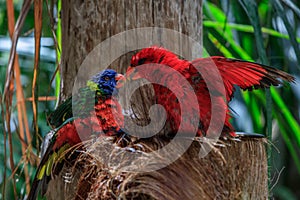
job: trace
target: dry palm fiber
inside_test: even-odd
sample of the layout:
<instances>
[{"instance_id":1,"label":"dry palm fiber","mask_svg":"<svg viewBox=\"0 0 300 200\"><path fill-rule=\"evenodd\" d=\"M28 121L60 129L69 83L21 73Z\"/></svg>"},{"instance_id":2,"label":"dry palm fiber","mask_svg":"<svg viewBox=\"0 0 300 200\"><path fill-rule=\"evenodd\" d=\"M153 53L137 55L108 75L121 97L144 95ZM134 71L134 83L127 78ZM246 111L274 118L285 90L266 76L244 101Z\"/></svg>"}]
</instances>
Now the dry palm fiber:
<instances>
[{"instance_id":1,"label":"dry palm fiber","mask_svg":"<svg viewBox=\"0 0 300 200\"><path fill-rule=\"evenodd\" d=\"M87 148L78 158L75 165L70 168L65 165L59 178L57 178L51 183L47 193L48 199L53 199L58 200L58 196L64 199L266 199L268 195L267 180L267 169L265 147L266 142L265 139L257 139L245 138L240 141L228 140L219 142L208 155L203 158L199 158L199 151L201 147L201 142L195 140L187 151L178 159L174 162L158 170L150 172L137 172L147 166L163 164L169 162L168 158L161 157L160 155L154 156L150 152L163 146L169 142L161 139L145 140L136 141L132 144L124 148L112 144L110 140L106 138L99 138L95 141L91 141ZM174 151L175 153L182 147L179 141L177 147ZM69 177L68 181L64 181L67 173ZM136 158L135 155L143 155Z\"/></svg>"}]
</instances>

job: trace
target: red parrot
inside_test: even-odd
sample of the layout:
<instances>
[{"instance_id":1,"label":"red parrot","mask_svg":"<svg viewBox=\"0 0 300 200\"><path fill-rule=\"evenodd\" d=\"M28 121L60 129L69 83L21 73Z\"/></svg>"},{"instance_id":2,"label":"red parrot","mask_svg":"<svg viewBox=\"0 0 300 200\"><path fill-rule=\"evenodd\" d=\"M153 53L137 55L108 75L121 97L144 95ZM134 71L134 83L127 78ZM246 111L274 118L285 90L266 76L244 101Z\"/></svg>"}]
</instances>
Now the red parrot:
<instances>
[{"instance_id":1,"label":"red parrot","mask_svg":"<svg viewBox=\"0 0 300 200\"><path fill-rule=\"evenodd\" d=\"M109 135L114 135L118 136L123 133L121 129L123 125L124 119L121 107L117 101L113 98L111 98L118 80L124 76L120 74L118 74L113 70L107 69L95 75L91 80L87 81L87 86L79 89L78 94L69 98L64 102L50 115L49 124L56 129L52 130L48 136L49 141L45 141L45 149L42 153L42 158L38 168L27 199L32 200L36 200L39 190L42 189L41 194L44 195L46 191L48 182L49 182L54 171L59 171L59 165L64 156L64 152L82 141L89 139L92 134ZM73 101L73 108L72 105L72 99Z\"/></svg>"},{"instance_id":2,"label":"red parrot","mask_svg":"<svg viewBox=\"0 0 300 200\"><path fill-rule=\"evenodd\" d=\"M157 103L163 105L167 113L167 121L171 124L171 128L175 133L183 121L183 129L189 131L189 120L199 119L196 136L205 136L209 137L214 131L219 130L222 136L236 136L234 129L229 121L230 117L228 103L232 98L235 90L234 85L238 86L244 90L250 90L260 88L267 88L272 85L277 86L282 82L278 79L291 82L294 82L294 77L280 70L256 63L235 59L231 59L219 56L215 56L207 58L200 58L190 62L179 58L175 54L164 48L155 46L143 49L134 55L131 60L131 64L127 72L132 78L135 77L145 78L151 82L160 81L164 86L157 84L153 84ZM182 118L181 113L181 109L185 109L192 117L187 120ZM221 119L215 120L211 123L212 113L213 108L215 113ZM157 67L157 64L168 66L173 72L164 67ZM189 100L192 99L194 94L196 97L195 101ZM163 87L167 85L173 88ZM222 122L222 114L225 118ZM186 82L182 81L184 77ZM180 104L180 99L183 99ZM221 129L216 128L221 126ZM192 90L188 89L189 86Z\"/></svg>"}]
</instances>

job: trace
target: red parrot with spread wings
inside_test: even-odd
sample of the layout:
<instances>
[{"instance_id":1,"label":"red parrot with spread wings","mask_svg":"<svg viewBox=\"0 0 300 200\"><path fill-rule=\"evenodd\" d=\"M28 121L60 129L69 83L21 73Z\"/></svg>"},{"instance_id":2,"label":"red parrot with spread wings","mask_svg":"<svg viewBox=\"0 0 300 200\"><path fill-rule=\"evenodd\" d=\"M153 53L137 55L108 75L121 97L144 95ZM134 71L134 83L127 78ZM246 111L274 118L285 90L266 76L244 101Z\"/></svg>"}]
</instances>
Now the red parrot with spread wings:
<instances>
[{"instance_id":1,"label":"red parrot with spread wings","mask_svg":"<svg viewBox=\"0 0 300 200\"><path fill-rule=\"evenodd\" d=\"M155 93L157 103L163 105L167 113L167 120L171 125L172 130L176 132L182 125L184 130L193 130L188 126L193 119L199 119L197 123L197 136L209 136L218 130L222 136L236 136L234 129L229 120L231 117L229 111L228 102L232 99L235 89L235 85L244 90L249 90L261 88L267 88L272 85L276 86L280 84L282 80L292 82L294 81L294 77L280 70L256 63L235 59L231 59L219 56L215 56L206 58L200 58L193 61L189 61L178 58L178 56L166 49L154 46L148 48L144 48L132 57L131 61L131 65L128 70L128 74L138 77L144 78L154 83L153 86ZM181 115L184 108L192 116L185 120ZM213 112L216 117L212 120ZM159 84L155 84L159 79ZM187 80L183 82L182 78ZM173 70L172 72L168 68Z\"/></svg>"}]
</instances>

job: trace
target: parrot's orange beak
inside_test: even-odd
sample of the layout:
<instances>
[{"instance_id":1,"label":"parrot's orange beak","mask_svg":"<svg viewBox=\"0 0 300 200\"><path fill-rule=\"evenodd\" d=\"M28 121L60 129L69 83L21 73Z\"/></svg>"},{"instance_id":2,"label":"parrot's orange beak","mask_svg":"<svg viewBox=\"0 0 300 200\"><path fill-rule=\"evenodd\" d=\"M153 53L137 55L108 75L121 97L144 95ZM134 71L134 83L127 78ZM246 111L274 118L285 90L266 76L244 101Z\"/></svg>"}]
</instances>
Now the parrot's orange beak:
<instances>
[{"instance_id":1,"label":"parrot's orange beak","mask_svg":"<svg viewBox=\"0 0 300 200\"><path fill-rule=\"evenodd\" d=\"M116 88L120 88L128 81L136 80L137 79L141 78L140 76L134 67L128 67L127 71L125 76L121 74L117 74L116 78L114 78L118 81L117 82Z\"/></svg>"},{"instance_id":2,"label":"parrot's orange beak","mask_svg":"<svg viewBox=\"0 0 300 200\"><path fill-rule=\"evenodd\" d=\"M124 85L126 80L125 76L121 74L117 74L115 77L116 83L117 81L116 88L120 88Z\"/></svg>"},{"instance_id":3,"label":"parrot's orange beak","mask_svg":"<svg viewBox=\"0 0 300 200\"><path fill-rule=\"evenodd\" d=\"M126 79L131 80L136 80L141 78L140 74L138 73L135 67L128 67L126 74L126 77L129 77Z\"/></svg>"},{"instance_id":4,"label":"parrot's orange beak","mask_svg":"<svg viewBox=\"0 0 300 200\"><path fill-rule=\"evenodd\" d=\"M115 80L118 81L124 79L124 75L118 73L115 77Z\"/></svg>"}]
</instances>

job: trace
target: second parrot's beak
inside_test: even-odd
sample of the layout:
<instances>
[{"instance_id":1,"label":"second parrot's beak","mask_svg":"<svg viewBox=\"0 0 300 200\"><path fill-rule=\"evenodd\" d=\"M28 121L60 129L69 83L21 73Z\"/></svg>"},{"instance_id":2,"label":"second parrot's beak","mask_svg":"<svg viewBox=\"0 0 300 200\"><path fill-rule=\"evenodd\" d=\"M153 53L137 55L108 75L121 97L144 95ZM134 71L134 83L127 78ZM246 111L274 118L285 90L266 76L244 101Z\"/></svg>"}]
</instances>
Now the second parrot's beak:
<instances>
[{"instance_id":1,"label":"second parrot's beak","mask_svg":"<svg viewBox=\"0 0 300 200\"><path fill-rule=\"evenodd\" d=\"M116 88L119 88L125 85L126 82L136 80L140 78L141 78L139 74L135 68L136 67L128 67L127 71L125 75L125 76L121 74L118 74L116 77L116 79L117 83Z\"/></svg>"},{"instance_id":2,"label":"second parrot's beak","mask_svg":"<svg viewBox=\"0 0 300 200\"><path fill-rule=\"evenodd\" d=\"M116 88L119 88L123 86L125 82L125 76L121 74L117 74L115 77L116 83L117 83Z\"/></svg>"},{"instance_id":3,"label":"second parrot's beak","mask_svg":"<svg viewBox=\"0 0 300 200\"><path fill-rule=\"evenodd\" d=\"M124 79L124 75L120 74L118 74L115 76L115 80L118 82L120 80Z\"/></svg>"}]
</instances>

